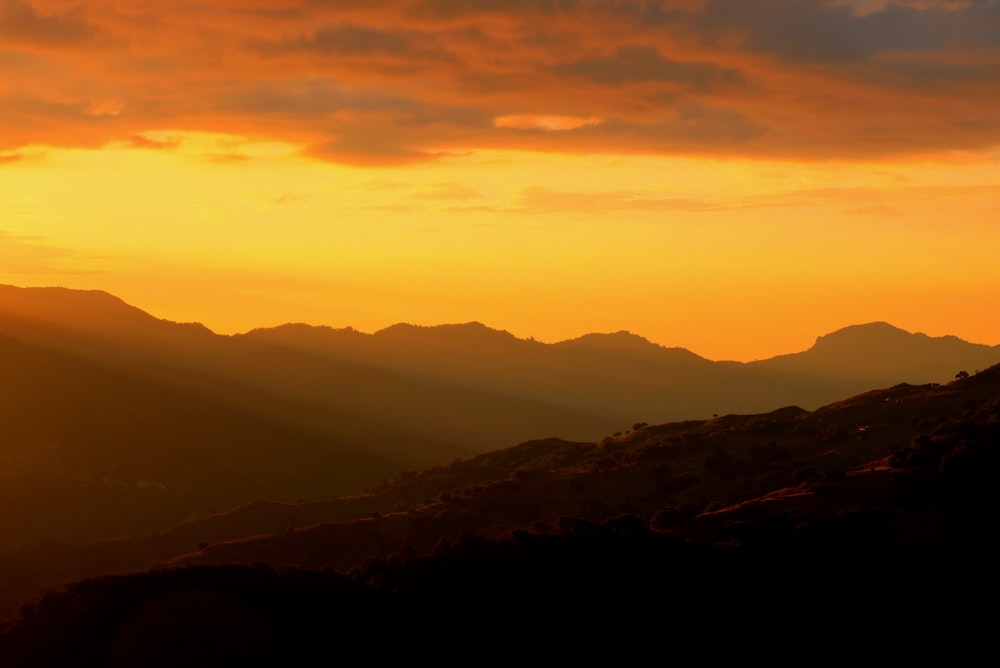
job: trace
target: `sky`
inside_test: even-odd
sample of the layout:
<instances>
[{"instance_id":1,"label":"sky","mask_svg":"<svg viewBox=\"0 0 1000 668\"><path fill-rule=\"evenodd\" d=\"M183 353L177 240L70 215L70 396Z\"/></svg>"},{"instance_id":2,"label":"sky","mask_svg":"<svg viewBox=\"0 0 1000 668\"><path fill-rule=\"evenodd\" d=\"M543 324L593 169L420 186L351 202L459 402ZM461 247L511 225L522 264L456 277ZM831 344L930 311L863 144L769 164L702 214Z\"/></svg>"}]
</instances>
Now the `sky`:
<instances>
[{"instance_id":1,"label":"sky","mask_svg":"<svg viewBox=\"0 0 1000 668\"><path fill-rule=\"evenodd\" d=\"M154 2L150 0L0 0L0 284L104 289L161 318L202 323L222 334L296 321L374 331L400 321L424 325L475 321L547 342L622 329L714 359L752 360L808 348L817 336L853 324L883 320L911 331L1000 344L1000 0L235 0Z\"/></svg>"}]
</instances>

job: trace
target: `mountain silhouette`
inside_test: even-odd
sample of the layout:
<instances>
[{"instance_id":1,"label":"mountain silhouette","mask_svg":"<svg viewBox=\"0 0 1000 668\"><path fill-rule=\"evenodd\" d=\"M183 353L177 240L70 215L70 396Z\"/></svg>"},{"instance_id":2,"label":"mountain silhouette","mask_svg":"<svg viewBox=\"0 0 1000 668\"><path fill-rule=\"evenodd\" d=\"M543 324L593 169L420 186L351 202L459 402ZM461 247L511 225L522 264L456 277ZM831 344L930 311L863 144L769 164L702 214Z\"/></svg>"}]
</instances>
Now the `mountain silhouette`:
<instances>
[{"instance_id":1,"label":"mountain silhouette","mask_svg":"<svg viewBox=\"0 0 1000 668\"><path fill-rule=\"evenodd\" d=\"M427 327L399 324L369 335L355 330L292 324L222 337L199 325L161 321L107 294L52 288L17 288L0 285L0 314L8 313L3 331L26 341L120 365L137 362L192 371L231 380L298 401L316 402L395 429L483 451L541 435L587 440L626 429L635 422L661 422L730 413L762 412L777 405L796 404L812 409L846 395L897 382L945 382L962 370L973 371L1000 362L1000 347L971 344L956 338L911 334L883 322L854 326L820 337L809 350L749 363L710 361L684 349L663 347L632 333L590 334L554 344L522 339L479 323Z\"/></svg>"},{"instance_id":2,"label":"mountain silhouette","mask_svg":"<svg viewBox=\"0 0 1000 668\"><path fill-rule=\"evenodd\" d=\"M411 448L441 449L442 444L329 411L319 420L312 417L324 411L207 377L188 378L199 390L185 389L179 378L166 383L151 374L133 374L70 354L36 347L0 335L0 364L4 370L4 382L0 388L0 419L5 427L0 452L4 464L1 521L7 529L0 537L0 548L22 545L41 538L87 540L148 531L214 510L228 508L255 498L291 499L324 497L358 491L414 461L411 457L391 454Z\"/></svg>"},{"instance_id":3,"label":"mountain silhouette","mask_svg":"<svg viewBox=\"0 0 1000 668\"><path fill-rule=\"evenodd\" d=\"M765 368L793 370L814 374L834 375L868 380L892 377L901 382L940 382L951 379L960 370L972 371L986 368L996 363L1000 347L972 344L953 336L931 337L921 333L909 333L884 321L847 327L818 338L810 350L752 363Z\"/></svg>"},{"instance_id":4,"label":"mountain silhouette","mask_svg":"<svg viewBox=\"0 0 1000 668\"><path fill-rule=\"evenodd\" d=\"M750 363L710 361L682 348L667 348L630 333L592 334L553 344L521 339L476 323L430 327L399 325L371 334L297 324L254 330L236 338L271 342L341 361L352 360L428 381L452 384L566 406L618 419L623 426L639 421L661 421L710 416L719 413L760 412L777 405L796 403L811 409L851 393L898 382L924 383L949 381L961 369L982 369L1000 361L1000 347L971 344L952 337L933 338L881 324L853 326L819 338L810 350Z\"/></svg>"},{"instance_id":5,"label":"mountain silhouette","mask_svg":"<svg viewBox=\"0 0 1000 668\"><path fill-rule=\"evenodd\" d=\"M523 607L523 615L585 620L650 599L679 605L671 628L700 628L721 605L740 628L760 617L761 601L776 596L782 604L762 622L770 630L778 619L842 613L852 603L858 615L927 615L925 600L949 592L987 591L995 564L992 524L999 506L994 483L1000 461L1000 365L948 384L898 385L849 397L812 412L792 406L765 413L645 426L628 435L590 443L543 439L389 479L360 496L302 504L259 503L133 540L91 545L74 554L74 564L135 570L135 560L179 547L188 549L147 571L87 580L41 595L0 628L0 659L33 656L40 665L67 665L83 657L90 663L121 649L119 638L137 633L145 641L129 643L128 656L152 656L145 643L194 638L235 657L248 647L242 637L195 634L190 620L209 629L248 620L263 630L275 660L306 657L329 645L329 628L351 628L352 640L367 642L374 618L379 632L439 632L442 623L474 625ZM36 550L34 561L53 564L46 552Z\"/></svg>"},{"instance_id":6,"label":"mountain silhouette","mask_svg":"<svg viewBox=\"0 0 1000 668\"><path fill-rule=\"evenodd\" d=\"M556 434L576 438L594 438L614 430L620 422L582 409L525 396L463 386L437 378L421 378L354 358L318 357L309 350L286 346L279 342L217 335L199 325L185 325L159 320L104 293L81 292L54 288L0 288L0 332L37 345L90 358L130 372L178 377L165 368L237 383L293 401L315 403L339 415L348 414L395 431L422 436L426 443L436 441L450 445L411 454L424 457L424 462L445 461L459 453L500 447L539 434ZM405 455L402 442L395 456ZM191 382L184 389L199 391Z\"/></svg>"}]
</instances>

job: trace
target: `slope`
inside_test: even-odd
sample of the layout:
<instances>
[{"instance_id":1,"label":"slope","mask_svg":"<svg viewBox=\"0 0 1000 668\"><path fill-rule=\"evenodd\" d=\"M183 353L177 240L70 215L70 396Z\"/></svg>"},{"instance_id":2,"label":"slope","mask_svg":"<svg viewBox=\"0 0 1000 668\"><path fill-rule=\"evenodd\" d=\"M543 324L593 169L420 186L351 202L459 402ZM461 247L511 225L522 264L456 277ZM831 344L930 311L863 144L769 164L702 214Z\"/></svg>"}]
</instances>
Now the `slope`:
<instances>
[{"instance_id":1,"label":"slope","mask_svg":"<svg viewBox=\"0 0 1000 668\"><path fill-rule=\"evenodd\" d=\"M392 430L422 435L424 439L460 443L467 451L496 449L538 434L556 434L571 438L595 438L622 427L624 423L582 410L553 405L517 395L511 396L447 382L418 380L352 360L336 360L270 343L216 335L199 325L185 325L159 320L105 293L74 291L55 288L17 288L0 285L0 332L49 348L81 355L141 373L155 368L185 371L237 382L291 400L318 403L337 413L347 413Z\"/></svg>"}]
</instances>

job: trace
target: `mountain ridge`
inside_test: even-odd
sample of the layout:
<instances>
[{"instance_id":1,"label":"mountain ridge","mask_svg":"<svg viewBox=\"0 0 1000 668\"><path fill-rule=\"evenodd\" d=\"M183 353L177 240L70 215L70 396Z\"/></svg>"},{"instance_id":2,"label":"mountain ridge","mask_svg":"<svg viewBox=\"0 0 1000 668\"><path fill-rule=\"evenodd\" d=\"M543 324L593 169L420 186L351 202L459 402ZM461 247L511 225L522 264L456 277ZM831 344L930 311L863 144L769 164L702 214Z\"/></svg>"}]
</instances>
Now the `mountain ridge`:
<instances>
[{"instance_id":1,"label":"mountain ridge","mask_svg":"<svg viewBox=\"0 0 1000 668\"><path fill-rule=\"evenodd\" d=\"M330 333L368 337L444 333L469 333L488 336L496 340L527 342L548 346L568 344L605 344L609 347L624 348L648 348L686 352L699 358L715 362L737 362L743 364L754 364L825 348L840 346L855 340L862 334L887 340L891 337L962 343L990 348L1000 348L1000 344L975 343L954 335L931 336L921 332L911 332L885 321L850 324L816 337L814 344L807 349L744 362L733 360L707 358L688 348L662 344L627 330L608 332L588 332L572 338L543 343L533 337L521 338L504 329L495 328L478 321L427 325L399 322L368 333L350 326L340 327L302 322L288 322L277 325L256 327L230 335L216 333L201 322L182 322L157 317L107 291L96 289L76 289L57 286L27 287L0 284L0 311L11 311L43 320L66 319L67 311L85 324L107 324L98 317L109 314L139 322L173 326L226 338L250 337L266 332L291 328L300 331L315 330ZM81 306L99 306L97 313L81 311ZM30 300L35 296L43 296L44 300ZM80 319L81 312L87 316Z\"/></svg>"},{"instance_id":2,"label":"mountain ridge","mask_svg":"<svg viewBox=\"0 0 1000 668\"><path fill-rule=\"evenodd\" d=\"M366 418L386 421L394 427L452 441L457 437L473 437L476 447L491 449L543 434L577 438L598 438L639 421L660 422L706 417L719 413L756 413L778 405L799 404L808 409L869 388L899 383L945 382L961 371L971 372L1000 362L1000 347L969 343L957 338L912 334L883 322L849 326L821 336L806 350L752 362L712 361L684 348L668 348L631 332L593 333L551 344L523 338L478 322L432 326L398 324L368 335L355 329L293 323L231 335L217 335L200 325L186 325L160 320L105 293L97 298L101 309L87 309L99 293L81 293L70 290L0 287L0 313L47 318L50 323L98 338L74 344L73 353L91 354L99 347L105 359L130 355L149 362L205 371L310 401L317 400L362 411ZM48 336L46 345L63 346L66 337ZM29 340L37 334L20 327Z\"/></svg>"}]
</instances>

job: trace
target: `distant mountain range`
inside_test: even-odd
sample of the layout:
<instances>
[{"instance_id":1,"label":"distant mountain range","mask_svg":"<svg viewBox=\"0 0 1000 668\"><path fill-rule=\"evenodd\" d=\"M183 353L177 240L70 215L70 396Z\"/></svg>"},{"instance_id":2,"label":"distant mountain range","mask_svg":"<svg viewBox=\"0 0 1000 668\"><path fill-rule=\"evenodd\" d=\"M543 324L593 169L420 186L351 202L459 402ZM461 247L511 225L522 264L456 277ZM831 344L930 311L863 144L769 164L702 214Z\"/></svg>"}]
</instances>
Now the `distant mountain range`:
<instances>
[{"instance_id":1,"label":"distant mountain range","mask_svg":"<svg viewBox=\"0 0 1000 668\"><path fill-rule=\"evenodd\" d=\"M765 411L777 406L794 403L811 409L852 393L899 382L921 383L950 381L958 371L982 369L1000 361L1000 347L972 344L953 337L934 338L878 323L849 327L818 338L815 345L806 351L750 363L709 361L683 348L665 348L632 333L591 334L552 345L516 338L508 333L473 323L432 327L396 325L373 334L296 324L257 330L235 337L294 348L337 361L351 361L402 373L426 381L452 384L569 407L618 419L623 424L709 417L715 414Z\"/></svg>"},{"instance_id":2,"label":"distant mountain range","mask_svg":"<svg viewBox=\"0 0 1000 668\"><path fill-rule=\"evenodd\" d=\"M662 347L632 333L592 334L554 344L521 339L478 323L427 327L399 324L369 335L352 329L290 324L234 336L218 336L201 325L176 323L158 319L104 292L0 286L0 331L26 344L60 350L119 366L167 369L241 384L291 401L308 402L400 432L440 441L439 453L483 451L542 436L589 440L630 428L632 424L709 417L715 414L759 412L792 403L811 409L850 394L901 382L946 382L962 369L971 372L1000 362L1000 346L977 345L954 338L912 334L882 322L853 326L820 337L809 350L749 363L710 361L684 349Z\"/></svg>"},{"instance_id":3,"label":"distant mountain range","mask_svg":"<svg viewBox=\"0 0 1000 668\"><path fill-rule=\"evenodd\" d=\"M667 348L630 333L593 334L551 345L522 339L477 323L424 327L399 324L373 334L295 324L230 336L217 335L201 325L162 321L104 292L0 286L0 356L5 380L0 389L0 415L6 431L0 445L0 521L13 529L0 536L0 549L44 538L82 540L140 533L259 498L290 501L355 493L403 470L421 468L539 438L594 442L644 423L659 423L737 413L761 413L791 403L809 410L851 394L887 385L948 381L960 370L976 371L1000 362L1000 347L970 344L953 337L932 338L879 323L850 327L819 338L811 350L751 363L713 362L681 348ZM38 509L30 514L19 512L25 502Z\"/></svg>"}]
</instances>

